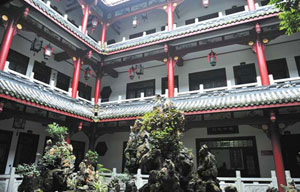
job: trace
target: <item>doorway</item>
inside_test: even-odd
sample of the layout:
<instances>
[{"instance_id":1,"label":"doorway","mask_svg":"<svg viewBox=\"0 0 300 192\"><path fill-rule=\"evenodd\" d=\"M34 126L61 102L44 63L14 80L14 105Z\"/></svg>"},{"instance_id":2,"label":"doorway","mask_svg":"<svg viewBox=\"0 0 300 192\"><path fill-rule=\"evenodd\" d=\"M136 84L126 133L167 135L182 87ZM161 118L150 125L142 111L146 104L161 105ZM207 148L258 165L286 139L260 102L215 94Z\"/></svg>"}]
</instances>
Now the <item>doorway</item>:
<instances>
[{"instance_id":1,"label":"doorway","mask_svg":"<svg viewBox=\"0 0 300 192\"><path fill-rule=\"evenodd\" d=\"M39 135L37 135L29 133L19 133L19 137L17 147L16 154L15 152L14 167L15 167L19 164L25 164L23 163L29 164L34 163L36 158L37 149L39 140Z\"/></svg>"},{"instance_id":2,"label":"doorway","mask_svg":"<svg viewBox=\"0 0 300 192\"><path fill-rule=\"evenodd\" d=\"M299 178L300 176L300 141L299 143L300 138L300 134L294 134L292 135L283 135L282 138L281 142L283 158L285 169L286 170L290 170L291 174L291 176L295 178Z\"/></svg>"},{"instance_id":3,"label":"doorway","mask_svg":"<svg viewBox=\"0 0 300 192\"><path fill-rule=\"evenodd\" d=\"M4 174L5 173L6 163L7 165L8 156L10 148L12 137L12 132L10 131L6 131L0 130L0 174Z\"/></svg>"},{"instance_id":4,"label":"doorway","mask_svg":"<svg viewBox=\"0 0 300 192\"><path fill-rule=\"evenodd\" d=\"M258 159L256 142L255 137L234 137L230 138L222 138L200 139L196 139L197 161L197 165L198 163L199 150L202 145L205 144L207 145L211 153L214 154L217 162L218 172L218 177L235 177L236 175L235 171L240 170L243 177L259 177L260 175Z\"/></svg>"},{"instance_id":5,"label":"doorway","mask_svg":"<svg viewBox=\"0 0 300 192\"><path fill-rule=\"evenodd\" d=\"M71 140L71 144L73 147L73 154L74 154L76 158L75 163L75 171L78 171L79 169L79 164L83 161L85 153L85 142Z\"/></svg>"}]
</instances>

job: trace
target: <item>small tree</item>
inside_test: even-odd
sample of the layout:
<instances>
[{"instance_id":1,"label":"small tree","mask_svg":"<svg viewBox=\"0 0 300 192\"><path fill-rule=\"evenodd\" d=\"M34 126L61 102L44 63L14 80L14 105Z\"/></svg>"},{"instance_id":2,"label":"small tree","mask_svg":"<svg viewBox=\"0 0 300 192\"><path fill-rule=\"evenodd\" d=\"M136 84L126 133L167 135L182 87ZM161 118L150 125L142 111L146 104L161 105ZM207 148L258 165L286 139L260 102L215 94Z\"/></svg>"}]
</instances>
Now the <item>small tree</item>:
<instances>
[{"instance_id":1,"label":"small tree","mask_svg":"<svg viewBox=\"0 0 300 192\"><path fill-rule=\"evenodd\" d=\"M282 11L279 15L280 20L281 18L280 28L281 30L285 30L286 32L286 34L290 35L297 32L300 32L300 0L288 0L284 1L280 0L270 0L270 4L273 4Z\"/></svg>"}]
</instances>

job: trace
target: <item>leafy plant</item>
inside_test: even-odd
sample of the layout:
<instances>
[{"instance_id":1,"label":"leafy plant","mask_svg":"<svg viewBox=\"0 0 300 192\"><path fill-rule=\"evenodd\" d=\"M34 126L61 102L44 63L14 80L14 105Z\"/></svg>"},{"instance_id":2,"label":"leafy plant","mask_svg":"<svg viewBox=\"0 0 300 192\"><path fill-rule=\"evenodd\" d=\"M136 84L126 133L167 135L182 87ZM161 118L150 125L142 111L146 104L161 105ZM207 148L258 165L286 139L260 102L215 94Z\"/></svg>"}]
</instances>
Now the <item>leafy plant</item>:
<instances>
[{"instance_id":1,"label":"leafy plant","mask_svg":"<svg viewBox=\"0 0 300 192\"><path fill-rule=\"evenodd\" d=\"M106 168L104 168L102 164L97 164L97 169L100 174L103 173L111 173L111 170Z\"/></svg>"},{"instance_id":2,"label":"leafy plant","mask_svg":"<svg viewBox=\"0 0 300 192\"><path fill-rule=\"evenodd\" d=\"M36 177L40 176L40 172L37 169L36 165L32 164L31 165L25 164L19 164L16 169L16 174L19 174L25 176L32 177Z\"/></svg>"},{"instance_id":3,"label":"leafy plant","mask_svg":"<svg viewBox=\"0 0 300 192\"><path fill-rule=\"evenodd\" d=\"M60 126L60 125L54 122L54 123L48 125L47 133L48 132L50 136L51 137L56 140L63 141L64 139L68 134L68 128L64 126Z\"/></svg>"},{"instance_id":4,"label":"leafy plant","mask_svg":"<svg viewBox=\"0 0 300 192\"><path fill-rule=\"evenodd\" d=\"M282 11L279 15L280 21L281 19L280 28L281 30L285 30L286 32L286 34L290 35L297 32L300 32L300 0L288 0L284 1L280 0L270 0L270 3L268 4L273 4Z\"/></svg>"}]
</instances>

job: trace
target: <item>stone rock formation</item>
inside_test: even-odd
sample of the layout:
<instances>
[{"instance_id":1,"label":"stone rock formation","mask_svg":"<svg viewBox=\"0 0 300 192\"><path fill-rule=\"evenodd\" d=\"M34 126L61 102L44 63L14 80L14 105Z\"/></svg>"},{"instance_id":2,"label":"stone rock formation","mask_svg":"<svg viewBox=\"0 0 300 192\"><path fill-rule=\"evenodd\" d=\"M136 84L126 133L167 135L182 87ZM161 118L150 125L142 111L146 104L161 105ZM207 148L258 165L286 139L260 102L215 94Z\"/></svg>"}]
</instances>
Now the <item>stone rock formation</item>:
<instances>
[{"instance_id":1,"label":"stone rock formation","mask_svg":"<svg viewBox=\"0 0 300 192\"><path fill-rule=\"evenodd\" d=\"M177 191L185 191L189 182L192 178L193 158L191 151L186 148L181 141L182 134L184 130L184 114L173 106L169 99L165 100L158 98L152 112L145 114L143 118L136 121L130 132L129 138L125 152L126 164L125 162L126 172L134 175L139 167L143 173L149 173L149 178L148 183L139 190L143 192L158 191L162 192ZM131 190L125 189L129 192Z\"/></svg>"}]
</instances>

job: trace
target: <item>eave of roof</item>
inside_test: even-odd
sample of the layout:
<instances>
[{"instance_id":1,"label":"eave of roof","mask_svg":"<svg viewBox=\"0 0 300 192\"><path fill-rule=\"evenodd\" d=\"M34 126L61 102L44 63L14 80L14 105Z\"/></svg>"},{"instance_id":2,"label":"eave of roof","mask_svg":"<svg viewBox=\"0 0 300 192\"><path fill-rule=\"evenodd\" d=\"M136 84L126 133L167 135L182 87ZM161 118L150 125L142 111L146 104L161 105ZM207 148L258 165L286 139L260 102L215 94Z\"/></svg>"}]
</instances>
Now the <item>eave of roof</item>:
<instances>
[{"instance_id":1,"label":"eave of roof","mask_svg":"<svg viewBox=\"0 0 300 192\"><path fill-rule=\"evenodd\" d=\"M203 33L220 29L232 26L277 16L279 14L280 10L276 8L272 5L261 7L254 11L247 11L241 12L234 14L200 22L193 24L180 27L172 31L168 31L155 33L150 35L120 42L104 47L100 45L95 41L87 35L84 35L78 28L68 21L61 15L54 10L49 6L40 0L23 0L32 6L61 27L80 40L93 50L100 54L106 55L110 55L131 50L136 49L143 47L173 40Z\"/></svg>"},{"instance_id":2,"label":"eave of roof","mask_svg":"<svg viewBox=\"0 0 300 192\"><path fill-rule=\"evenodd\" d=\"M39 85L28 80L0 71L0 97L27 105L39 108L57 113L91 122L93 121L98 122L132 120L139 118L148 112L152 111L153 107L155 103L154 99L148 100L141 100L129 102L115 103L102 103L98 109L98 116L94 117L94 106L89 103L83 102L57 92L42 85ZM244 89L236 89L219 91L202 93L201 92L174 97L170 99L178 109L184 111L186 115L215 113L232 111L251 110L292 106L296 106L300 105L300 81L295 81L278 85L262 86L255 87Z\"/></svg>"}]
</instances>

